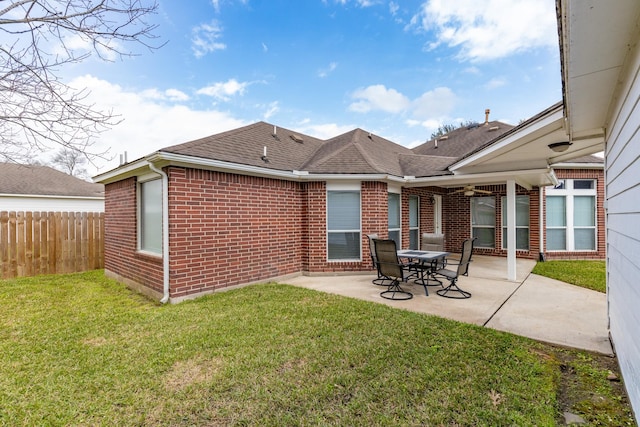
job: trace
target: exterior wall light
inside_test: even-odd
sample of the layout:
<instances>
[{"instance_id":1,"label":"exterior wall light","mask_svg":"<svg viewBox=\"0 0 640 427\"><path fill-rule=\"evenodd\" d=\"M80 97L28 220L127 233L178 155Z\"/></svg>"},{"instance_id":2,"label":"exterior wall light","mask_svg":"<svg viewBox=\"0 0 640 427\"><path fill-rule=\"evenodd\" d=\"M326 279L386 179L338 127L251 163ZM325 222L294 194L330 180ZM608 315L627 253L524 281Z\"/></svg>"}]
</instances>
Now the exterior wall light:
<instances>
[{"instance_id":1,"label":"exterior wall light","mask_svg":"<svg viewBox=\"0 0 640 427\"><path fill-rule=\"evenodd\" d=\"M573 144L567 141L563 141L565 142L560 142L549 144L548 147L555 152L563 152L567 150L567 149Z\"/></svg>"}]
</instances>

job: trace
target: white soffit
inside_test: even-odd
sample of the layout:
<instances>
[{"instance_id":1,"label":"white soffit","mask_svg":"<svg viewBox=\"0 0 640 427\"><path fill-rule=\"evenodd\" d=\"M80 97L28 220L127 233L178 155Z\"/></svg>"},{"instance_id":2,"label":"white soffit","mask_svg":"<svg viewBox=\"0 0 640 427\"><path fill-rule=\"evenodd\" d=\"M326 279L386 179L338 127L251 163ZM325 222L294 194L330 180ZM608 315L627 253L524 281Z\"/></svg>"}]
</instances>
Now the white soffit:
<instances>
[{"instance_id":1,"label":"white soffit","mask_svg":"<svg viewBox=\"0 0 640 427\"><path fill-rule=\"evenodd\" d=\"M568 121L568 130L572 139L588 138L606 127L606 121L622 68L629 50L628 43L636 37L638 19L640 15L640 0L618 0L614 2L602 0L558 0L560 12L561 40L564 94Z\"/></svg>"}]
</instances>

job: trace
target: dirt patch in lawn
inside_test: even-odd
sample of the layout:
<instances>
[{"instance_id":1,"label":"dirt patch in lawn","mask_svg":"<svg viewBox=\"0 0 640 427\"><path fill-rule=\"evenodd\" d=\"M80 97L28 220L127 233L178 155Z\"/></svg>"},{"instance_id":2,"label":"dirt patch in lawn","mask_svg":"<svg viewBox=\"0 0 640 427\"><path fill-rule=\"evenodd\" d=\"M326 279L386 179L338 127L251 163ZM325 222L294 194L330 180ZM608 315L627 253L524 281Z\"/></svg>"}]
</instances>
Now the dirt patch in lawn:
<instances>
[{"instance_id":1,"label":"dirt patch in lawn","mask_svg":"<svg viewBox=\"0 0 640 427\"><path fill-rule=\"evenodd\" d=\"M586 421L586 425L599 426L636 426L630 404L620 372L617 357L585 352L577 353L559 348L549 355L557 363L558 375L558 383L559 425L563 425L565 421L564 412L579 415Z\"/></svg>"}]
</instances>

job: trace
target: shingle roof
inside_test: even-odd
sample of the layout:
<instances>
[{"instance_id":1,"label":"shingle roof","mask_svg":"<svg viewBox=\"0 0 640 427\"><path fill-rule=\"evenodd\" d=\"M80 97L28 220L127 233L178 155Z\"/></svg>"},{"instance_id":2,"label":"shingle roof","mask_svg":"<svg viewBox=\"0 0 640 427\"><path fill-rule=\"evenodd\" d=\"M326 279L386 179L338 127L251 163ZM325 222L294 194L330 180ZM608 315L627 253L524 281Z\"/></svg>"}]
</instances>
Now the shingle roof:
<instances>
[{"instance_id":1,"label":"shingle roof","mask_svg":"<svg viewBox=\"0 0 640 427\"><path fill-rule=\"evenodd\" d=\"M325 141L284 128L275 126L262 121L244 127L165 148L160 151L234 163L280 170L302 170L301 167ZM268 162L262 159L266 146Z\"/></svg>"},{"instance_id":2,"label":"shingle roof","mask_svg":"<svg viewBox=\"0 0 640 427\"><path fill-rule=\"evenodd\" d=\"M572 159L566 162L566 163L577 164L581 163L598 164L604 164L604 158L593 155L585 155L587 156L583 156L576 158Z\"/></svg>"},{"instance_id":3,"label":"shingle roof","mask_svg":"<svg viewBox=\"0 0 640 427\"><path fill-rule=\"evenodd\" d=\"M489 144L495 139L512 130L514 126L497 121L459 128L439 138L437 144L432 140L412 149L405 147L361 129L353 130L325 141L264 122L259 122L233 130L165 148L159 151L193 157L286 171L296 170L319 174L388 174L398 176L428 177L451 174L448 167L465 156ZM262 158L266 147L267 152L266 161Z\"/></svg>"},{"instance_id":4,"label":"shingle roof","mask_svg":"<svg viewBox=\"0 0 640 427\"><path fill-rule=\"evenodd\" d=\"M104 197L104 185L92 183L80 179L59 171L47 166L35 165L24 165L9 163L0 163L0 194L40 195L63 196L92 197Z\"/></svg>"},{"instance_id":5,"label":"shingle roof","mask_svg":"<svg viewBox=\"0 0 640 427\"><path fill-rule=\"evenodd\" d=\"M431 140L412 149L415 154L425 155L453 157L459 159L469 153L474 151L513 128L514 126L497 121L491 121L486 123L462 127L454 130L440 137L436 140Z\"/></svg>"},{"instance_id":6,"label":"shingle roof","mask_svg":"<svg viewBox=\"0 0 640 427\"><path fill-rule=\"evenodd\" d=\"M403 172L399 159L400 154L412 154L410 149L360 129L356 129L328 140L303 166L304 170L317 173L385 173L402 176Z\"/></svg>"}]
</instances>

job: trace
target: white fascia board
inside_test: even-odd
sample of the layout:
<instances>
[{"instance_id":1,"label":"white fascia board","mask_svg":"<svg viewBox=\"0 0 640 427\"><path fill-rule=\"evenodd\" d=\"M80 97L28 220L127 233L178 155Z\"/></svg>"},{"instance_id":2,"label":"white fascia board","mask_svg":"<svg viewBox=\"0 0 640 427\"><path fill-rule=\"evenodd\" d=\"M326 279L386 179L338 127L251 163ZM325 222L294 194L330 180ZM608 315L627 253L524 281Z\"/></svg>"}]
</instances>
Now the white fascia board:
<instances>
[{"instance_id":1,"label":"white fascia board","mask_svg":"<svg viewBox=\"0 0 640 427\"><path fill-rule=\"evenodd\" d=\"M525 188L530 187L526 180L521 179L524 176L546 176L547 182L557 184L557 180L552 168L545 168L543 169L535 169L506 171L470 174L460 174L432 177L417 178L406 183L413 187L420 186L430 186L453 187L468 185L480 185L484 184L488 185L507 181L507 179L513 179Z\"/></svg>"},{"instance_id":2,"label":"white fascia board","mask_svg":"<svg viewBox=\"0 0 640 427\"><path fill-rule=\"evenodd\" d=\"M548 126L552 126L557 122L563 123L559 127L563 127L564 122L563 107L559 106L544 116L525 126L521 129L511 134L508 133L504 138L499 138L498 141L486 148L450 166L448 169L455 173L455 170L469 166L498 151L507 148L509 145L519 143L523 139L535 132L543 129Z\"/></svg>"},{"instance_id":3,"label":"white fascia board","mask_svg":"<svg viewBox=\"0 0 640 427\"><path fill-rule=\"evenodd\" d=\"M145 159L139 159L137 160L119 167L95 176L91 179L96 183L107 184L125 179L133 176L137 176L149 170L149 162Z\"/></svg>"},{"instance_id":4,"label":"white fascia board","mask_svg":"<svg viewBox=\"0 0 640 427\"><path fill-rule=\"evenodd\" d=\"M405 183L407 179L386 174L314 174L307 171L291 171L277 170L208 159L199 158L171 153L158 152L146 157L93 177L93 181L98 183L107 184L125 179L134 176L140 176L150 171L149 164L152 163L158 167L162 167L170 165L220 171L239 174L297 181L331 181L335 180L366 181L387 181Z\"/></svg>"},{"instance_id":5,"label":"white fascia board","mask_svg":"<svg viewBox=\"0 0 640 427\"><path fill-rule=\"evenodd\" d=\"M62 200L67 200L65 199L74 200L81 200L100 201L104 201L104 196L83 196L61 195L51 195L29 194L18 194L0 193L0 198L4 197L25 198L51 199Z\"/></svg>"},{"instance_id":6,"label":"white fascia board","mask_svg":"<svg viewBox=\"0 0 640 427\"><path fill-rule=\"evenodd\" d=\"M604 163L579 163L563 162L561 163L557 163L552 165L554 169L604 169Z\"/></svg>"}]
</instances>

